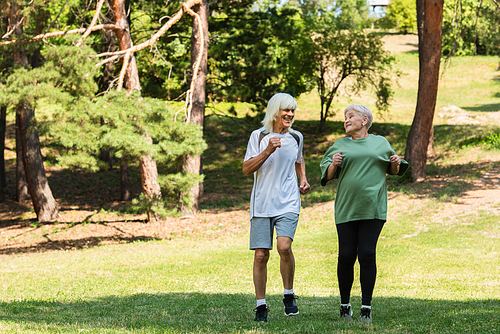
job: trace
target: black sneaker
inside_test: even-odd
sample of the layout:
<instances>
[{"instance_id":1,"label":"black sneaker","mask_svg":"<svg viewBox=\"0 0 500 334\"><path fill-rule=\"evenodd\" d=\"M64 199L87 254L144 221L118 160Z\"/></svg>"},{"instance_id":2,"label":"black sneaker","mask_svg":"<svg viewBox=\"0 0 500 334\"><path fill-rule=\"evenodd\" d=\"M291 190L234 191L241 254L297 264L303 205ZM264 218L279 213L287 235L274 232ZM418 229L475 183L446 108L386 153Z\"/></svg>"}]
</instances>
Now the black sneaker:
<instances>
[{"instance_id":1,"label":"black sneaker","mask_svg":"<svg viewBox=\"0 0 500 334\"><path fill-rule=\"evenodd\" d=\"M370 308L363 307L361 308L360 317L360 323L364 324L368 324L368 325L372 323L371 310Z\"/></svg>"},{"instance_id":2,"label":"black sneaker","mask_svg":"<svg viewBox=\"0 0 500 334\"><path fill-rule=\"evenodd\" d=\"M263 322L267 322L268 312L268 310L267 305L263 304L265 305L261 305L255 309L253 310L256 312L255 321Z\"/></svg>"},{"instance_id":3,"label":"black sneaker","mask_svg":"<svg viewBox=\"0 0 500 334\"><path fill-rule=\"evenodd\" d=\"M285 316L289 316L298 315L299 311L297 306L295 300L299 298L300 297L293 295L295 294L285 294L283 300L284 305L285 309Z\"/></svg>"},{"instance_id":4,"label":"black sneaker","mask_svg":"<svg viewBox=\"0 0 500 334\"><path fill-rule=\"evenodd\" d=\"M347 322L351 322L352 320L352 316L353 312L350 305L348 306L341 306L340 309L340 319Z\"/></svg>"}]
</instances>

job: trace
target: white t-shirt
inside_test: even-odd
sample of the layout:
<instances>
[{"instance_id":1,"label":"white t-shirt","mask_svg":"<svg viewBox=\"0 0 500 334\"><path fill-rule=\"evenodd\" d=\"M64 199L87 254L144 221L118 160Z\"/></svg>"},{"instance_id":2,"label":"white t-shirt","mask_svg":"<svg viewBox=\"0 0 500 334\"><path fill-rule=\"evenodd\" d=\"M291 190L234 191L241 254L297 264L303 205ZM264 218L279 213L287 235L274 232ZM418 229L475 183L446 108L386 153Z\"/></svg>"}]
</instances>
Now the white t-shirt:
<instances>
[{"instance_id":1,"label":"white t-shirt","mask_svg":"<svg viewBox=\"0 0 500 334\"><path fill-rule=\"evenodd\" d=\"M302 163L303 137L301 133L294 130L294 134L298 135L300 139L299 144L295 138L288 132L284 134L271 133L264 137L259 144L259 137L264 128L252 132L248 144L244 162L258 155L265 150L271 137L280 137L282 146L272 153L260 168L254 174L254 183L251 196L250 209L250 218L257 217L275 217L288 212L299 214L301 205L299 187L295 167L295 163Z\"/></svg>"}]
</instances>

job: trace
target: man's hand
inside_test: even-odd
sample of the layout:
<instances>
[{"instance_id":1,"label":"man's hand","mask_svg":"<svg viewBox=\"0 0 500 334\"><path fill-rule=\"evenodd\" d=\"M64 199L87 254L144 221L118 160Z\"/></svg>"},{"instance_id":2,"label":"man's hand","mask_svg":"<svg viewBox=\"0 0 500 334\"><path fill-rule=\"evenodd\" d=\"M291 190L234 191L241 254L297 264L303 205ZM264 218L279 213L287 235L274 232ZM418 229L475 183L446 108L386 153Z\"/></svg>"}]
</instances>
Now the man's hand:
<instances>
[{"instance_id":1,"label":"man's hand","mask_svg":"<svg viewBox=\"0 0 500 334\"><path fill-rule=\"evenodd\" d=\"M305 180L304 180L300 182L299 190L301 194L305 194L310 190L310 186L308 182Z\"/></svg>"}]
</instances>

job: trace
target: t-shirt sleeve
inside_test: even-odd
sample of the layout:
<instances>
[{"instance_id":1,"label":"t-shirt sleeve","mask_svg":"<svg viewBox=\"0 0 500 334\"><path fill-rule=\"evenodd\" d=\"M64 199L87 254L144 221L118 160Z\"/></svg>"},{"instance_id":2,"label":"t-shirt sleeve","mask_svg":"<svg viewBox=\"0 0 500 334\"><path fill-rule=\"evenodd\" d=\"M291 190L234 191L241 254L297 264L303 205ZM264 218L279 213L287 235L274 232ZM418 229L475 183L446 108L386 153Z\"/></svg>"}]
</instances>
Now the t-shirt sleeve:
<instances>
[{"instance_id":1,"label":"t-shirt sleeve","mask_svg":"<svg viewBox=\"0 0 500 334\"><path fill-rule=\"evenodd\" d=\"M329 167L333 160L333 155L340 152L341 151L336 141L326 152L320 164L321 172L321 185L324 186L329 182L325 179L328 167ZM338 165L335 175L334 175L333 179L337 179L339 175L340 171L342 167L342 163L339 167Z\"/></svg>"},{"instance_id":2,"label":"t-shirt sleeve","mask_svg":"<svg viewBox=\"0 0 500 334\"><path fill-rule=\"evenodd\" d=\"M300 138L298 147L298 151L297 156L296 163L302 163L303 155L303 140L304 142L303 136L300 132L296 131L295 132L299 137Z\"/></svg>"},{"instance_id":3,"label":"t-shirt sleeve","mask_svg":"<svg viewBox=\"0 0 500 334\"><path fill-rule=\"evenodd\" d=\"M254 131L253 131L249 139L245 156L244 161L246 161L260 154L260 147L258 139L259 139L259 131L258 130Z\"/></svg>"}]
</instances>

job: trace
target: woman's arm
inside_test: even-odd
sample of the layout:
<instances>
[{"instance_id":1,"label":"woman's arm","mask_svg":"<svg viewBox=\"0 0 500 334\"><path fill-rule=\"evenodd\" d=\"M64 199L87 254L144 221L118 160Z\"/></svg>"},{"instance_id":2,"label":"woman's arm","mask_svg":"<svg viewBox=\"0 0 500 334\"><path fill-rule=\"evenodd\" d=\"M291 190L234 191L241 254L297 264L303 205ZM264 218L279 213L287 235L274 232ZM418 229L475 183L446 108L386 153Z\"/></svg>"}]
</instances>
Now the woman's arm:
<instances>
[{"instance_id":1,"label":"woman's arm","mask_svg":"<svg viewBox=\"0 0 500 334\"><path fill-rule=\"evenodd\" d=\"M338 167L342 162L342 151L338 153L333 155L332 158L332 162L329 166L326 172L324 179L326 182L332 179L333 179L334 176Z\"/></svg>"}]
</instances>

